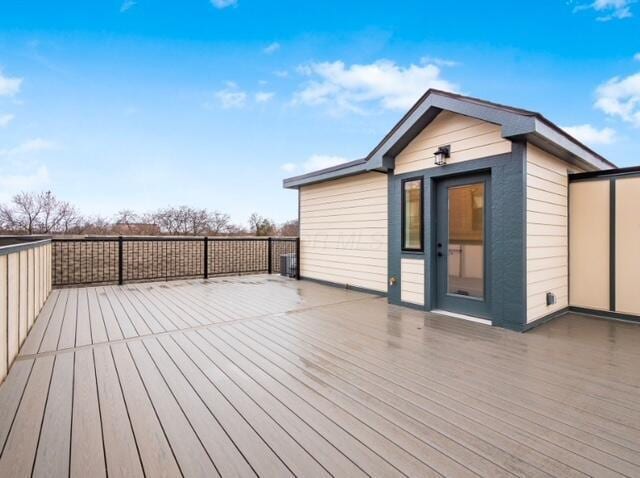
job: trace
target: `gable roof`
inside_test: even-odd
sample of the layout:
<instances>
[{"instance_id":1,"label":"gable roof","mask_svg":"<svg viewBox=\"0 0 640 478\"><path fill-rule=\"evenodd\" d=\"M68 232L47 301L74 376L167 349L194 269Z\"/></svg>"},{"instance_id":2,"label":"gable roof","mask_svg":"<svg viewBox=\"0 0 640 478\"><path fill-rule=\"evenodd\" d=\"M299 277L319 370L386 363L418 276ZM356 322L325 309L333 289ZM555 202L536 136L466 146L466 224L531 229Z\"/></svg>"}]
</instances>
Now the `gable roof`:
<instances>
[{"instance_id":1,"label":"gable roof","mask_svg":"<svg viewBox=\"0 0 640 478\"><path fill-rule=\"evenodd\" d=\"M480 119L501 126L502 137L514 141L527 141L556 156L589 171L615 168L615 165L573 137L539 113L483 100L433 89L429 89L412 107L366 157L336 166L285 179L283 183L285 188L296 188L305 185L371 171L385 172L394 168L395 156L443 110Z\"/></svg>"}]
</instances>

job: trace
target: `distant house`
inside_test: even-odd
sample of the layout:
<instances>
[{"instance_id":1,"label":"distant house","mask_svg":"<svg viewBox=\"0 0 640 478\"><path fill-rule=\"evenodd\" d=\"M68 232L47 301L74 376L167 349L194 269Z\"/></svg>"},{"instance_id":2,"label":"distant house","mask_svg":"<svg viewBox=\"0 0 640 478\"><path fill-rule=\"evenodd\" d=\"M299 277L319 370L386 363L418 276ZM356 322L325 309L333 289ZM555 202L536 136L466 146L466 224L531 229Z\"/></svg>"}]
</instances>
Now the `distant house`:
<instances>
[{"instance_id":1,"label":"distant house","mask_svg":"<svg viewBox=\"0 0 640 478\"><path fill-rule=\"evenodd\" d=\"M114 234L127 235L156 235L162 233L159 225L151 223L127 223L119 222L114 224L112 229Z\"/></svg>"},{"instance_id":2,"label":"distant house","mask_svg":"<svg viewBox=\"0 0 640 478\"><path fill-rule=\"evenodd\" d=\"M365 158L285 180L284 187L299 190L300 264L301 277L387 295L390 302L523 331L570 309L627 318L640 315L640 294L636 293L640 277L640 168L621 169L562 130L538 113L430 89Z\"/></svg>"}]
</instances>

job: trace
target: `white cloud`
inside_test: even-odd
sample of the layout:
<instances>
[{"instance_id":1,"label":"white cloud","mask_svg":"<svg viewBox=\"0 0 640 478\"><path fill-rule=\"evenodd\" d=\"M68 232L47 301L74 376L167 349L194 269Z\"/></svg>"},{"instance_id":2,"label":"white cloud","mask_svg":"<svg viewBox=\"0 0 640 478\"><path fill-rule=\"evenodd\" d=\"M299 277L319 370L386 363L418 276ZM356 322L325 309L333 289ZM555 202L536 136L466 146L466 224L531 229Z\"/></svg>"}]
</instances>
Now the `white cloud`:
<instances>
[{"instance_id":1,"label":"white cloud","mask_svg":"<svg viewBox=\"0 0 640 478\"><path fill-rule=\"evenodd\" d=\"M259 103L264 103L268 102L274 98L275 94L274 92L258 91L260 92L255 93L255 101Z\"/></svg>"},{"instance_id":2,"label":"white cloud","mask_svg":"<svg viewBox=\"0 0 640 478\"><path fill-rule=\"evenodd\" d=\"M290 173L294 172L298 167L298 165L294 163L289 162L281 165L281 170L285 172Z\"/></svg>"},{"instance_id":3,"label":"white cloud","mask_svg":"<svg viewBox=\"0 0 640 478\"><path fill-rule=\"evenodd\" d=\"M216 91L214 95L223 109L237 109L242 108L246 105L247 97L248 97L247 93L239 89L237 85L232 82L228 82L226 88Z\"/></svg>"},{"instance_id":4,"label":"white cloud","mask_svg":"<svg viewBox=\"0 0 640 478\"><path fill-rule=\"evenodd\" d=\"M593 10L601 14L595 19L599 21L605 22L617 19L624 19L632 17L631 6L637 0L596 0L587 4L579 4L574 8L574 12L577 12L587 10Z\"/></svg>"},{"instance_id":5,"label":"white cloud","mask_svg":"<svg viewBox=\"0 0 640 478\"><path fill-rule=\"evenodd\" d=\"M16 117L12 114L2 114L4 115L0 115L0 128L8 126L8 124Z\"/></svg>"},{"instance_id":6,"label":"white cloud","mask_svg":"<svg viewBox=\"0 0 640 478\"><path fill-rule=\"evenodd\" d=\"M420 59L421 64L427 64L431 63L440 66L449 67L453 67L461 65L459 62L452 60L435 57L425 56Z\"/></svg>"},{"instance_id":7,"label":"white cloud","mask_svg":"<svg viewBox=\"0 0 640 478\"><path fill-rule=\"evenodd\" d=\"M285 78L289 76L289 72L286 70L278 70L273 72L274 75L280 78Z\"/></svg>"},{"instance_id":8,"label":"white cloud","mask_svg":"<svg viewBox=\"0 0 640 478\"><path fill-rule=\"evenodd\" d=\"M0 156L9 157L24 154L35 153L57 149L57 146L54 142L40 138L37 138L28 140L12 148L0 150Z\"/></svg>"},{"instance_id":9,"label":"white cloud","mask_svg":"<svg viewBox=\"0 0 640 478\"><path fill-rule=\"evenodd\" d=\"M211 3L215 8L222 9L233 6L237 6L238 0L211 0Z\"/></svg>"},{"instance_id":10,"label":"white cloud","mask_svg":"<svg viewBox=\"0 0 640 478\"><path fill-rule=\"evenodd\" d=\"M15 77L11 78L3 75L3 74L0 70L0 96L13 96L19 92L23 79Z\"/></svg>"},{"instance_id":11,"label":"white cloud","mask_svg":"<svg viewBox=\"0 0 640 478\"><path fill-rule=\"evenodd\" d=\"M633 58L634 58L635 61L640 61L640 52L638 53L636 53Z\"/></svg>"},{"instance_id":12,"label":"white cloud","mask_svg":"<svg viewBox=\"0 0 640 478\"><path fill-rule=\"evenodd\" d=\"M597 98L595 106L609 116L619 118L640 128L640 72L624 77L614 77L598 87L596 91Z\"/></svg>"},{"instance_id":13,"label":"white cloud","mask_svg":"<svg viewBox=\"0 0 640 478\"><path fill-rule=\"evenodd\" d=\"M6 200L18 193L24 191L29 191L45 189L50 184L50 178L46 166L40 165L34 171L22 174L6 174L3 171L0 175L0 200Z\"/></svg>"},{"instance_id":14,"label":"white cloud","mask_svg":"<svg viewBox=\"0 0 640 478\"><path fill-rule=\"evenodd\" d=\"M290 173L300 171L304 173L318 170L342 164L350 160L341 156L323 155L316 154L309 157L307 160L300 164L293 163L291 162L281 165L281 170Z\"/></svg>"},{"instance_id":15,"label":"white cloud","mask_svg":"<svg viewBox=\"0 0 640 478\"><path fill-rule=\"evenodd\" d=\"M616 130L607 127L599 129L589 124L585 124L568 127L562 127L565 131L577 139L589 145L610 144L616 140Z\"/></svg>"},{"instance_id":16,"label":"white cloud","mask_svg":"<svg viewBox=\"0 0 640 478\"><path fill-rule=\"evenodd\" d=\"M123 13L127 11L136 5L138 3L134 0L125 0L122 4L120 8L120 12Z\"/></svg>"},{"instance_id":17,"label":"white cloud","mask_svg":"<svg viewBox=\"0 0 640 478\"><path fill-rule=\"evenodd\" d=\"M281 47L280 43L276 42L273 42L264 48L263 51L266 54L272 54L279 50Z\"/></svg>"},{"instance_id":18,"label":"white cloud","mask_svg":"<svg viewBox=\"0 0 640 478\"><path fill-rule=\"evenodd\" d=\"M456 92L458 86L441 77L441 69L433 64L401 66L390 60L380 60L370 64L355 64L348 66L342 61L315 63L299 66L298 73L311 78L294 96L293 104L322 105L327 106L333 113L351 112L366 113L366 106L373 103L385 109L396 110L405 110L414 104L427 89L434 88Z\"/></svg>"}]
</instances>

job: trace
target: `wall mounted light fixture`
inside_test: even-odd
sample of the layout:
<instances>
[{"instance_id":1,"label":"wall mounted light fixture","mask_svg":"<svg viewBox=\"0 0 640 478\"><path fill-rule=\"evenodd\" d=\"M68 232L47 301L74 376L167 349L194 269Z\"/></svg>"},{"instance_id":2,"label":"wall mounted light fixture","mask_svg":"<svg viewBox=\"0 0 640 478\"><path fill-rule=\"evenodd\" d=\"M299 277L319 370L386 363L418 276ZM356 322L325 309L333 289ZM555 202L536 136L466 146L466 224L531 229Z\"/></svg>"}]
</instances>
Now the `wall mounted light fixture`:
<instances>
[{"instance_id":1,"label":"wall mounted light fixture","mask_svg":"<svg viewBox=\"0 0 640 478\"><path fill-rule=\"evenodd\" d=\"M447 160L450 156L451 149L450 145L446 145L444 146L440 146L434 154L435 160L435 164L439 166L445 165Z\"/></svg>"}]
</instances>

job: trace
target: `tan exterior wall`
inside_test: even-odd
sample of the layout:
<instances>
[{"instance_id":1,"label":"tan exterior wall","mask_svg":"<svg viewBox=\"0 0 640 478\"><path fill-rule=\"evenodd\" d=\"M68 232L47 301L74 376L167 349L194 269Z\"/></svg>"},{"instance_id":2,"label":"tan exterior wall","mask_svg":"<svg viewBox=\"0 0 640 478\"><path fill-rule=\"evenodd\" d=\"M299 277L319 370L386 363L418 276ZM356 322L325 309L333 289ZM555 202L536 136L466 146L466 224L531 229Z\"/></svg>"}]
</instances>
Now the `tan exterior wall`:
<instances>
[{"instance_id":1,"label":"tan exterior wall","mask_svg":"<svg viewBox=\"0 0 640 478\"><path fill-rule=\"evenodd\" d=\"M606 180L598 180L572 183L569 189L570 193L570 247L569 251L570 263L570 305L580 307L604 310L609 310L609 275L610 263L609 259L610 213L610 182Z\"/></svg>"},{"instance_id":2,"label":"tan exterior wall","mask_svg":"<svg viewBox=\"0 0 640 478\"><path fill-rule=\"evenodd\" d=\"M425 287L424 276L425 272L423 259L401 258L401 301L418 305L424 305L424 285Z\"/></svg>"},{"instance_id":3,"label":"tan exterior wall","mask_svg":"<svg viewBox=\"0 0 640 478\"><path fill-rule=\"evenodd\" d=\"M387 176L379 173L372 172L300 188L300 267L302 277L310 278L386 292L388 271L387 266L388 221L387 212Z\"/></svg>"},{"instance_id":4,"label":"tan exterior wall","mask_svg":"<svg viewBox=\"0 0 640 478\"><path fill-rule=\"evenodd\" d=\"M616 180L616 274L615 278L616 288L616 312L640 315L640 177L622 178Z\"/></svg>"},{"instance_id":5,"label":"tan exterior wall","mask_svg":"<svg viewBox=\"0 0 640 478\"><path fill-rule=\"evenodd\" d=\"M451 157L447 160L449 164L511 152L511 142L502 138L500 126L469 117L449 112L443 111L395 157L395 174L398 174L435 167L433 154L439 146L451 145Z\"/></svg>"},{"instance_id":6,"label":"tan exterior wall","mask_svg":"<svg viewBox=\"0 0 640 478\"><path fill-rule=\"evenodd\" d=\"M580 171L568 163L532 145L527 145L526 179L527 271L527 323L569 306L568 219L568 173ZM556 297L557 304L546 306L546 292L553 292Z\"/></svg>"},{"instance_id":7,"label":"tan exterior wall","mask_svg":"<svg viewBox=\"0 0 640 478\"><path fill-rule=\"evenodd\" d=\"M51 290L51 244L44 244L28 249L0 255L0 382L6 377L9 368L17 356L18 352Z\"/></svg>"}]
</instances>

